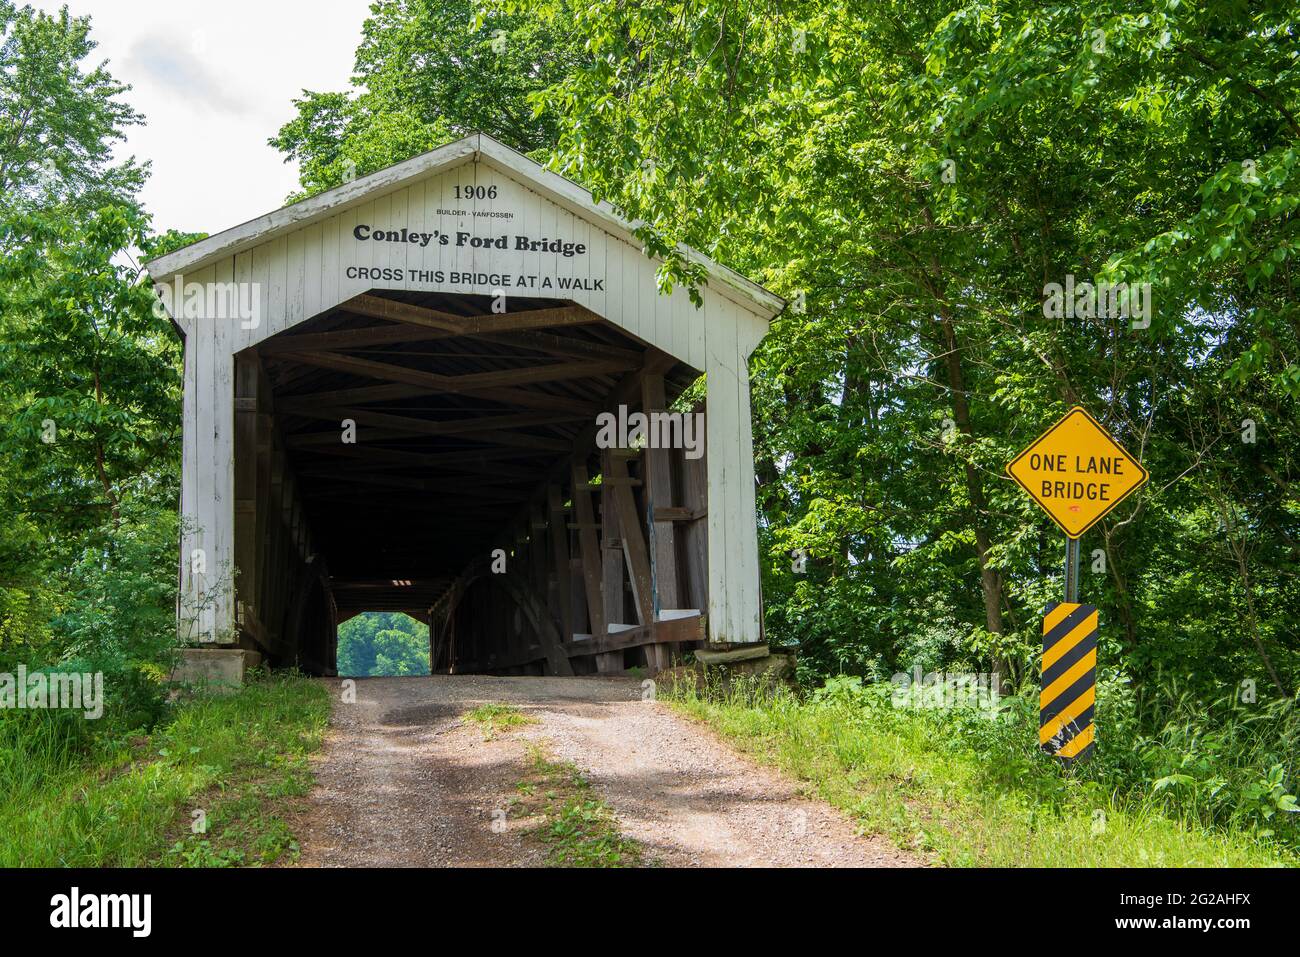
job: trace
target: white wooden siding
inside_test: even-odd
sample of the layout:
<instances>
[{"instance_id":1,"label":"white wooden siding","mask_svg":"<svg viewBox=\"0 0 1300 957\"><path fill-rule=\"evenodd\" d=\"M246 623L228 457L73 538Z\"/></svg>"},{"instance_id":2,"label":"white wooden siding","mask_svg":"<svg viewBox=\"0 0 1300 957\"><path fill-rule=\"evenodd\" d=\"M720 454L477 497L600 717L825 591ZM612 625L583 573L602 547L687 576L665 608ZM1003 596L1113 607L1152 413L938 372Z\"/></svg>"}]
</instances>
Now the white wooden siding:
<instances>
[{"instance_id":1,"label":"white wooden siding","mask_svg":"<svg viewBox=\"0 0 1300 957\"><path fill-rule=\"evenodd\" d=\"M509 310L525 309L527 298L569 299L588 308L638 338L708 374L707 408L710 635L713 640L759 641L759 574L747 358L767 330L767 317L714 280L702 290L703 306L696 308L682 287L662 296L656 286L657 263L599 221L562 207L498 165L469 156L462 165L394 187L236 252L183 277L185 281L257 283L262 316L259 326L245 329L237 317L176 318L186 333L182 510L192 527L182 544L183 584L190 596L199 587L213 588L222 569L233 566L234 490L233 468L234 354L371 289L493 295L494 284L451 283L450 272L477 272L550 277L551 288L506 287ZM457 230L479 236L523 235L585 244L586 254L572 256L527 250L478 249L453 245ZM454 238L450 245L357 241L352 232L359 223L377 230L443 231ZM219 595L199 621L199 632L217 637L234 627L233 593ZM348 267L401 269L401 280L385 281L346 277ZM195 548L206 550L207 583L192 580L188 557ZM496 187L496 199L455 199L455 186ZM560 279L602 280L604 289L560 289ZM513 212L513 219L472 216L486 210ZM463 217L440 215L438 209L466 211ZM443 281L411 274L444 272ZM155 281L170 281L173 276L154 274Z\"/></svg>"}]
</instances>

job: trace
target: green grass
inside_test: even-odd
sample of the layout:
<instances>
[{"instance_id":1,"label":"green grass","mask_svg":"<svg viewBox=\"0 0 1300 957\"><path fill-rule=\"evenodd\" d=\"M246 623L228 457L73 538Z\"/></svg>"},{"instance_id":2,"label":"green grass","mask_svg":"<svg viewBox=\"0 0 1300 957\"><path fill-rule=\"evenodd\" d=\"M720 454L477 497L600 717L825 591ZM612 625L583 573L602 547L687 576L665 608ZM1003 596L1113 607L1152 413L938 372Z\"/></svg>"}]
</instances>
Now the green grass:
<instances>
[{"instance_id":1,"label":"green grass","mask_svg":"<svg viewBox=\"0 0 1300 957\"><path fill-rule=\"evenodd\" d=\"M464 719L478 725L484 731L484 740L490 740L497 732L536 723L535 719L513 706L495 703L487 703L467 712L463 715Z\"/></svg>"},{"instance_id":2,"label":"green grass","mask_svg":"<svg viewBox=\"0 0 1300 957\"><path fill-rule=\"evenodd\" d=\"M574 765L551 761L541 748L531 747L529 773L519 784L512 806L514 815L539 818L540 822L527 833L548 847L547 864L556 867L638 867L647 863L639 843L622 836L615 816Z\"/></svg>"},{"instance_id":3,"label":"green grass","mask_svg":"<svg viewBox=\"0 0 1300 957\"><path fill-rule=\"evenodd\" d=\"M931 715L867 708L850 701L804 700L785 690L762 694L721 692L716 684L704 691L681 685L663 696L679 712L709 724L740 749L804 782L807 791L848 812L866 832L881 833L932 862L951 866L1096 867L1276 866L1296 863L1292 856L1255 831L1233 829L1213 830L1173 818L1149 802L1122 799L1090 781L998 763L940 732L943 724Z\"/></svg>"},{"instance_id":4,"label":"green grass","mask_svg":"<svg viewBox=\"0 0 1300 957\"><path fill-rule=\"evenodd\" d=\"M150 734L97 742L85 752L74 753L34 740L12 750L0 772L0 866L222 866L267 864L296 853L296 845L283 815L312 785L307 756L320 745L329 716L329 696L324 686L299 676L258 677L234 695L198 695L178 705L169 723ZM206 834L190 833L195 810L206 813Z\"/></svg>"},{"instance_id":5,"label":"green grass","mask_svg":"<svg viewBox=\"0 0 1300 957\"><path fill-rule=\"evenodd\" d=\"M547 864L558 867L637 867L645 862L638 843L622 836L616 817L573 764L551 761L542 747L530 743L528 773L518 784L511 805L512 816L537 820L525 833L548 847ZM484 740L491 740L497 733L536 723L536 719L513 706L497 703L485 703L465 713L462 718L483 728Z\"/></svg>"}]
</instances>

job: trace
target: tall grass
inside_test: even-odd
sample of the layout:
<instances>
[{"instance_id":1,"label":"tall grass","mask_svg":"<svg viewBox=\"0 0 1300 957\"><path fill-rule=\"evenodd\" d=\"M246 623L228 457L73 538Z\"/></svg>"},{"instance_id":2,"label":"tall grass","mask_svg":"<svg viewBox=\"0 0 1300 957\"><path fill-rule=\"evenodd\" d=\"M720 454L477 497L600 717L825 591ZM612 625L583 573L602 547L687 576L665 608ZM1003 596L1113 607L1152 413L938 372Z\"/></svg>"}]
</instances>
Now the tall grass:
<instances>
[{"instance_id":1,"label":"tall grass","mask_svg":"<svg viewBox=\"0 0 1300 957\"><path fill-rule=\"evenodd\" d=\"M942 864L982 866L1260 866L1296 864L1298 844L1294 816L1287 811L1286 765L1279 780L1275 760L1295 734L1295 710L1276 705L1245 713L1227 703L1194 712L1192 703L1170 689L1144 704L1157 730L1148 732L1137 718L1137 701L1123 685L1104 689L1097 708L1100 739L1096 759L1065 770L1037 748L1037 703L1030 695L1003 698L994 714L962 709L916 709L893 707L890 686L835 678L810 695L742 678L723 680L715 672L700 684L677 684L664 697L685 713L710 722L743 749L801 779L812 792L849 812L869 831L882 833ZM1175 763L1191 781L1164 782Z\"/></svg>"},{"instance_id":2,"label":"tall grass","mask_svg":"<svg viewBox=\"0 0 1300 957\"><path fill-rule=\"evenodd\" d=\"M79 715L56 710L26 710L22 711L0 711L0 794L19 795L35 793L51 778L56 778L74 768L98 748L84 718Z\"/></svg>"},{"instance_id":3,"label":"tall grass","mask_svg":"<svg viewBox=\"0 0 1300 957\"><path fill-rule=\"evenodd\" d=\"M1237 692L1207 703L1199 700L1175 681L1160 684L1139 708L1154 730L1133 735L1130 750L1116 752L1110 762L1128 772L1119 779L1128 790L1141 792L1164 808L1195 819L1208 826L1248 826L1273 835L1293 849L1300 849L1300 814L1295 795L1300 762L1300 712L1288 698L1248 703ZM1120 760L1130 754L1132 761Z\"/></svg>"},{"instance_id":4,"label":"tall grass","mask_svg":"<svg viewBox=\"0 0 1300 957\"><path fill-rule=\"evenodd\" d=\"M91 733L76 717L49 712L11 712L0 718L0 866L140 866L161 863L259 863L274 859L292 846L277 815L277 798L304 793L310 781L305 755L319 745L328 717L328 694L320 684L293 676L263 677L231 695L201 695L183 704L151 734ZM205 810L209 833L192 836L189 827L192 810Z\"/></svg>"}]
</instances>

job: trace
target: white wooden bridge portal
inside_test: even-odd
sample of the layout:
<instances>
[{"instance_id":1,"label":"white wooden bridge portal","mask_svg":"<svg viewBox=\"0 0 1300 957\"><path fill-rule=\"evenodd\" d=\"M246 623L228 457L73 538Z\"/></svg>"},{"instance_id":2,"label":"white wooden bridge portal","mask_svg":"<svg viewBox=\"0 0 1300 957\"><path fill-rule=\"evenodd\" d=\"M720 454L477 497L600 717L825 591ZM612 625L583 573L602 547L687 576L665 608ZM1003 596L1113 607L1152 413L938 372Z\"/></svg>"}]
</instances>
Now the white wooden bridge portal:
<instances>
[{"instance_id":1,"label":"white wooden bridge portal","mask_svg":"<svg viewBox=\"0 0 1300 957\"><path fill-rule=\"evenodd\" d=\"M674 649L763 642L747 360L784 302L757 285L689 250L708 275L698 308L683 288L660 294L655 269L626 221L578 187L486 136L477 134L165 255L147 267L185 341L180 624L189 643L259 650L272 663L333 674L338 623L365 610L402 610L430 624L434 671L568 674L664 667ZM686 449L622 434L612 448L600 413L664 412L704 372L707 384L702 448Z\"/></svg>"}]
</instances>

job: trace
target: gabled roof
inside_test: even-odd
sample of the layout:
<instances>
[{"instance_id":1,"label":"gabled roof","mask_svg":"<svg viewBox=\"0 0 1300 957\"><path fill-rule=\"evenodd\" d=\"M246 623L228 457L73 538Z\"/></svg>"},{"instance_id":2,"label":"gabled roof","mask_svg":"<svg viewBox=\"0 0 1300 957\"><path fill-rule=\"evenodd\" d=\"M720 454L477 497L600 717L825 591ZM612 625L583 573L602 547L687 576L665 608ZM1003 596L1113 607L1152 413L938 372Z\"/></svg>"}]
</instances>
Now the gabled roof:
<instances>
[{"instance_id":1,"label":"gabled roof","mask_svg":"<svg viewBox=\"0 0 1300 957\"><path fill-rule=\"evenodd\" d=\"M590 192L542 166L486 134L477 133L262 216L147 262L144 266L155 282L164 282L179 273L196 271L218 260L237 254L287 233L298 230L417 180L472 162L482 162L516 178L542 196L614 236L638 247L642 246L634 231L639 224L621 217L609 202L594 203ZM760 315L772 320L785 306L785 300L690 247L681 244L680 249L688 261L701 264L708 275Z\"/></svg>"}]
</instances>

